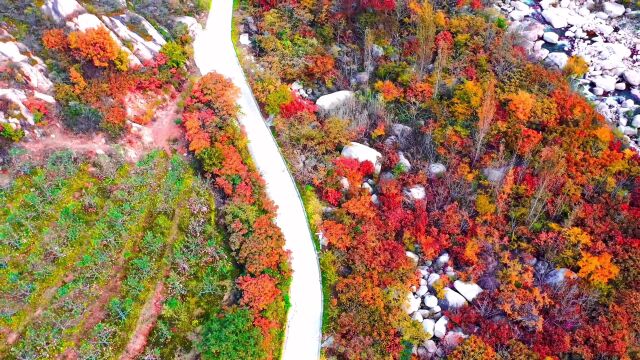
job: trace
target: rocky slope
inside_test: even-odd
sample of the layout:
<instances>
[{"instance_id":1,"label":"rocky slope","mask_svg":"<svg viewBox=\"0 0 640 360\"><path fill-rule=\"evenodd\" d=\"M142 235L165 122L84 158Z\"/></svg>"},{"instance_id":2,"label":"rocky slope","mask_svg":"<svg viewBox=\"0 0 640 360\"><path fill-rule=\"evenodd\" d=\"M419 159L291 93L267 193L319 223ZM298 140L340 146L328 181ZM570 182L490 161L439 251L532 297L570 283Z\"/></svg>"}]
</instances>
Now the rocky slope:
<instances>
[{"instance_id":1,"label":"rocky slope","mask_svg":"<svg viewBox=\"0 0 640 360\"><path fill-rule=\"evenodd\" d=\"M500 1L495 6L512 20L511 28L523 34L523 46L529 50L532 57L559 68L564 68L570 56L582 56L589 66L589 71L584 77L576 80L576 85L585 96L594 102L599 112L620 130L635 148L639 146L638 130L640 126L640 12L627 9L622 5L611 2L597 4L591 0L545 0L532 2L512 1Z\"/></svg>"}]
</instances>

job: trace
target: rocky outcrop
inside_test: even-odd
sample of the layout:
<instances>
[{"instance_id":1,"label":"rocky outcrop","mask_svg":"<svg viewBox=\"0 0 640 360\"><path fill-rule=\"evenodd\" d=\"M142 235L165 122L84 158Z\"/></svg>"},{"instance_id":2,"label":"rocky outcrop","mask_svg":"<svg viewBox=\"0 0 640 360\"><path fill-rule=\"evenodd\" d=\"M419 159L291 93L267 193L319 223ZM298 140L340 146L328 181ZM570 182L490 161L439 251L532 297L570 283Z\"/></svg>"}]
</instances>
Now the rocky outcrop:
<instances>
[{"instance_id":1,"label":"rocky outcrop","mask_svg":"<svg viewBox=\"0 0 640 360\"><path fill-rule=\"evenodd\" d=\"M442 314L443 310L451 310L462 307L473 301L484 289L472 282L466 282L456 279L457 275L451 265L449 253L444 253L433 261L425 261L420 258L418 269L420 275L419 286L412 287L411 293L407 294L407 300L405 308L412 320L421 323L425 333L425 341L421 346L414 348L414 354L429 354L438 353L443 354L446 349L457 345L467 336L459 329L452 328L450 332L447 326L450 320ZM446 286L453 280L453 288Z\"/></svg>"},{"instance_id":2,"label":"rocky outcrop","mask_svg":"<svg viewBox=\"0 0 640 360\"><path fill-rule=\"evenodd\" d=\"M40 58L32 54L25 45L17 41L4 29L0 29L0 68L12 82L0 81L0 110L0 124L9 124L13 130L22 130L28 135L29 129L35 125L34 114L29 110L28 103L34 101L47 104L56 103L51 94L53 85L49 79L45 64Z\"/></svg>"},{"instance_id":3,"label":"rocky outcrop","mask_svg":"<svg viewBox=\"0 0 640 360\"><path fill-rule=\"evenodd\" d=\"M640 141L637 136L638 128L633 126L631 119L640 113L640 19L627 16L633 12L616 2L604 2L600 7L592 0L544 0L527 3L519 1L501 0L495 6L512 20L511 29L523 35L523 44L534 59L543 60L551 66L562 69L567 63L569 56L578 55L585 59L589 67L588 73L582 78L576 80L577 86L586 97L595 102L597 110L604 115L606 119L618 127L629 139L632 146L638 148Z\"/></svg>"},{"instance_id":4,"label":"rocky outcrop","mask_svg":"<svg viewBox=\"0 0 640 360\"><path fill-rule=\"evenodd\" d=\"M42 6L42 12L57 23L64 24L69 28L76 31L82 31L103 26L109 30L112 37L129 56L130 66L138 66L154 58L165 43L165 39L146 19L128 10L124 10L121 15L105 16L99 17L90 13L80 4L75 0L47 0Z\"/></svg>"}]
</instances>

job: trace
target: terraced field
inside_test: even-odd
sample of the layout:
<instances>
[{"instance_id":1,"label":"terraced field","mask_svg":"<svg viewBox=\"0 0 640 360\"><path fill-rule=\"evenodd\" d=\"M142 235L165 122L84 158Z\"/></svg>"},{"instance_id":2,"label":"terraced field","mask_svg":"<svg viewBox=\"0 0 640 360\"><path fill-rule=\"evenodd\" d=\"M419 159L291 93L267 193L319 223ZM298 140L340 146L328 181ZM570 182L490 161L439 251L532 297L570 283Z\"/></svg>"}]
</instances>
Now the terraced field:
<instances>
[{"instance_id":1,"label":"terraced field","mask_svg":"<svg viewBox=\"0 0 640 360\"><path fill-rule=\"evenodd\" d=\"M0 269L0 359L80 358L93 359L173 358L196 353L200 325L218 313L236 275L232 261L225 251L221 234L216 231L213 196L205 183L197 177L183 160L156 151L134 165L124 165L111 171L106 167L74 163L69 154L62 153L52 156L47 165L15 180L8 189L0 190Z\"/></svg>"}]
</instances>

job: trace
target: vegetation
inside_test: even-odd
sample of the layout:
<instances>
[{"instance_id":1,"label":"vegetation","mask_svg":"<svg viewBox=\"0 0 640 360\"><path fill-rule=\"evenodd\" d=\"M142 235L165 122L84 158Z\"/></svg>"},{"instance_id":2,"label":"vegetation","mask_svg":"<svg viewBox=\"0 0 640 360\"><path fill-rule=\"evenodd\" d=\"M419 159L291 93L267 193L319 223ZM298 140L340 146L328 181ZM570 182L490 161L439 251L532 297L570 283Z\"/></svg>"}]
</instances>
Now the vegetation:
<instances>
[{"instance_id":1,"label":"vegetation","mask_svg":"<svg viewBox=\"0 0 640 360\"><path fill-rule=\"evenodd\" d=\"M406 313L404 303L410 287L419 283L415 265L404 252L416 252L424 263L447 251L460 278L480 284L485 291L469 306L445 311L452 327L472 336L458 349L444 348L450 358L624 358L637 356L640 331L637 318L638 258L638 227L634 219L640 215L640 157L618 138L589 104L571 89L570 79L586 72L584 59L572 58L563 74L529 61L513 35L505 31L506 21L483 7L483 2L362 1L256 1L241 7L238 14L253 17L258 31L252 33L257 65L245 64L257 97L265 112L275 115L277 138L301 186L312 185L326 209L315 225L322 230L325 242L321 262L326 296L331 298L326 312L325 337L334 337L325 354L348 359L398 359L408 346L419 345L428 337ZM330 111L319 111L290 85L295 82L312 91L313 97L342 89L357 90L356 98ZM374 164L340 157L338 151L351 140L366 144L381 152L382 175L373 172ZM425 190L424 198L414 199L407 190L419 185ZM559 281L550 280L561 267L566 273ZM446 168L445 173L432 173L430 165ZM437 284L440 293L450 280L446 278Z\"/></svg>"},{"instance_id":2,"label":"vegetation","mask_svg":"<svg viewBox=\"0 0 640 360\"><path fill-rule=\"evenodd\" d=\"M128 354L139 355L145 348L148 334L153 334L146 352L153 354L156 350L172 357L192 351L198 342L199 325L223 312L223 299L233 285L235 270L225 250L222 234L216 229L213 197L206 185L196 177L185 162L176 157L170 159L162 153L154 152L135 165L122 165L116 169L108 159L96 164L79 163L68 153L57 153L50 158L48 164L16 179L11 187L2 191L3 210L0 231L1 271L0 320L3 331L1 350L3 358L46 358L71 354L83 358L105 358Z\"/></svg>"}]
</instances>

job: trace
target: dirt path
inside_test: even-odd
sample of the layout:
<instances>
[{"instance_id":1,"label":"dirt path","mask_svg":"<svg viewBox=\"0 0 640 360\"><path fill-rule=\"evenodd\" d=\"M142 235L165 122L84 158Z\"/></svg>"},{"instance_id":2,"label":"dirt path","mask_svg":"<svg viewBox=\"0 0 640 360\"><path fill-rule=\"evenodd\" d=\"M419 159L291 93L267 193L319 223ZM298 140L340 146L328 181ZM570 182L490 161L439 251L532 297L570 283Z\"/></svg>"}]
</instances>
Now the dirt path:
<instances>
[{"instance_id":1,"label":"dirt path","mask_svg":"<svg viewBox=\"0 0 640 360\"><path fill-rule=\"evenodd\" d=\"M282 231L286 242L285 247L291 254L292 279L289 296L291 306L287 316L287 325L282 357L285 360L311 360L319 358L321 334L322 312L322 299L321 282L317 256L303 206L295 184L288 170L276 143L267 127L240 65L231 41L231 24L234 0L219 0L214 2L208 17L206 29L196 36L194 43L194 57L202 75L212 71L216 71L230 78L242 92L238 101L242 113L238 119L245 130L249 141L248 146L252 157L266 184L266 192L278 207L276 223Z\"/></svg>"},{"instance_id":2,"label":"dirt path","mask_svg":"<svg viewBox=\"0 0 640 360\"><path fill-rule=\"evenodd\" d=\"M103 134L89 135L76 134L63 128L61 124L55 123L43 128L43 136L39 138L31 138L20 143L31 157L44 158L49 151L65 149L81 154L93 156L100 153L106 153L119 147L123 149L128 160L136 161L143 155L153 149L163 149L169 153L176 149L184 149L184 143L181 128L175 121L180 115L176 99L168 102L156 110L153 121L146 125L130 124L131 128L118 142L110 142Z\"/></svg>"},{"instance_id":3,"label":"dirt path","mask_svg":"<svg viewBox=\"0 0 640 360\"><path fill-rule=\"evenodd\" d=\"M164 253L160 260L163 264L161 268L158 272L158 277L153 295L149 297L144 305L137 321L136 326L124 351L119 358L121 360L133 360L143 352L146 346L148 337L155 326L162 311L165 295L164 281L169 274L171 262L173 255L173 245L176 239L181 211L179 205L175 211L170 232L165 247Z\"/></svg>"}]
</instances>

